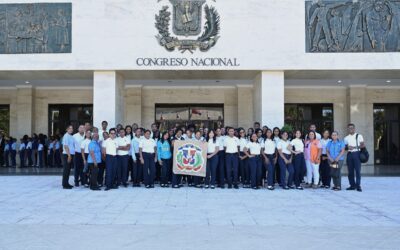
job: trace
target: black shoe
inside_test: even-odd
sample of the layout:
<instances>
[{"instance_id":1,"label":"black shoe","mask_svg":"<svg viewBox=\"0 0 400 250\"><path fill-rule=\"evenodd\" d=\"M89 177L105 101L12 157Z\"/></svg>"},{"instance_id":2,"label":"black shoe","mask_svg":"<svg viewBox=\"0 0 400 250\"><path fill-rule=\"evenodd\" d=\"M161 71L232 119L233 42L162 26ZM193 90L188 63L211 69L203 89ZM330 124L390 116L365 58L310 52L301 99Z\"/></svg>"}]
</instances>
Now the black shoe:
<instances>
[{"instance_id":1,"label":"black shoe","mask_svg":"<svg viewBox=\"0 0 400 250\"><path fill-rule=\"evenodd\" d=\"M353 187L350 187L346 188L346 190L355 190L357 188Z\"/></svg>"},{"instance_id":2,"label":"black shoe","mask_svg":"<svg viewBox=\"0 0 400 250\"><path fill-rule=\"evenodd\" d=\"M270 190L274 190L274 187L272 186L268 186L267 189Z\"/></svg>"},{"instance_id":3,"label":"black shoe","mask_svg":"<svg viewBox=\"0 0 400 250\"><path fill-rule=\"evenodd\" d=\"M154 188L154 185L150 185L150 188Z\"/></svg>"},{"instance_id":4,"label":"black shoe","mask_svg":"<svg viewBox=\"0 0 400 250\"><path fill-rule=\"evenodd\" d=\"M107 191L111 190L111 188L107 188L109 187L105 188L105 191Z\"/></svg>"},{"instance_id":5,"label":"black shoe","mask_svg":"<svg viewBox=\"0 0 400 250\"><path fill-rule=\"evenodd\" d=\"M79 187L79 183L75 183L75 187Z\"/></svg>"},{"instance_id":6,"label":"black shoe","mask_svg":"<svg viewBox=\"0 0 400 250\"><path fill-rule=\"evenodd\" d=\"M173 185L172 188L177 189L179 188L179 185Z\"/></svg>"},{"instance_id":7,"label":"black shoe","mask_svg":"<svg viewBox=\"0 0 400 250\"><path fill-rule=\"evenodd\" d=\"M102 190L98 187L93 187L95 188L90 188L91 190L95 191L99 191Z\"/></svg>"},{"instance_id":8,"label":"black shoe","mask_svg":"<svg viewBox=\"0 0 400 250\"><path fill-rule=\"evenodd\" d=\"M123 185L125 188L129 186L128 185L127 183L123 183Z\"/></svg>"},{"instance_id":9,"label":"black shoe","mask_svg":"<svg viewBox=\"0 0 400 250\"><path fill-rule=\"evenodd\" d=\"M289 189L295 189L297 187L293 186L289 186Z\"/></svg>"},{"instance_id":10,"label":"black shoe","mask_svg":"<svg viewBox=\"0 0 400 250\"><path fill-rule=\"evenodd\" d=\"M289 190L289 187L287 186L281 187L285 190Z\"/></svg>"},{"instance_id":11,"label":"black shoe","mask_svg":"<svg viewBox=\"0 0 400 250\"><path fill-rule=\"evenodd\" d=\"M228 189L232 189L232 185L230 184L228 184Z\"/></svg>"},{"instance_id":12,"label":"black shoe","mask_svg":"<svg viewBox=\"0 0 400 250\"><path fill-rule=\"evenodd\" d=\"M211 189L215 189L215 186L213 185L210 186Z\"/></svg>"},{"instance_id":13,"label":"black shoe","mask_svg":"<svg viewBox=\"0 0 400 250\"><path fill-rule=\"evenodd\" d=\"M63 186L63 189L72 189L74 187L70 186Z\"/></svg>"},{"instance_id":14,"label":"black shoe","mask_svg":"<svg viewBox=\"0 0 400 250\"><path fill-rule=\"evenodd\" d=\"M361 187L358 187L357 190L358 192L362 192L362 191Z\"/></svg>"},{"instance_id":15,"label":"black shoe","mask_svg":"<svg viewBox=\"0 0 400 250\"><path fill-rule=\"evenodd\" d=\"M150 189L152 187L150 185L146 185L145 188Z\"/></svg>"},{"instance_id":16,"label":"black shoe","mask_svg":"<svg viewBox=\"0 0 400 250\"><path fill-rule=\"evenodd\" d=\"M113 189L118 189L119 187L120 186L116 185L111 188Z\"/></svg>"},{"instance_id":17,"label":"black shoe","mask_svg":"<svg viewBox=\"0 0 400 250\"><path fill-rule=\"evenodd\" d=\"M300 186L296 187L297 190L302 190L304 189Z\"/></svg>"},{"instance_id":18,"label":"black shoe","mask_svg":"<svg viewBox=\"0 0 400 250\"><path fill-rule=\"evenodd\" d=\"M221 185L220 187L221 189L225 189L225 185Z\"/></svg>"},{"instance_id":19,"label":"black shoe","mask_svg":"<svg viewBox=\"0 0 400 250\"><path fill-rule=\"evenodd\" d=\"M258 190L260 188L258 187L252 187L253 190Z\"/></svg>"},{"instance_id":20,"label":"black shoe","mask_svg":"<svg viewBox=\"0 0 400 250\"><path fill-rule=\"evenodd\" d=\"M239 189L239 187L236 183L234 186L234 189Z\"/></svg>"}]
</instances>

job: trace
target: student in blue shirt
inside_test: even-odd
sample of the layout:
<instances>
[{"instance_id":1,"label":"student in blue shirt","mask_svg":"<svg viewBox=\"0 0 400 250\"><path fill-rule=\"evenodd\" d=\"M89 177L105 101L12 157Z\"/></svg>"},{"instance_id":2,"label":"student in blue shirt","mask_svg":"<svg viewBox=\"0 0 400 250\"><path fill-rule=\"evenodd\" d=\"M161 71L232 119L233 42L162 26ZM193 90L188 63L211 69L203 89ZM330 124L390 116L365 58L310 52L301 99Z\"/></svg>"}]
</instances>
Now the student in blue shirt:
<instances>
[{"instance_id":1,"label":"student in blue shirt","mask_svg":"<svg viewBox=\"0 0 400 250\"><path fill-rule=\"evenodd\" d=\"M335 191L337 191L341 190L341 169L343 165L344 161L345 149L345 143L338 138L338 133L339 132L335 131L331 134L332 140L328 143L326 147L326 151L331 171L330 171L333 182L334 185L332 189Z\"/></svg>"},{"instance_id":2,"label":"student in blue shirt","mask_svg":"<svg viewBox=\"0 0 400 250\"><path fill-rule=\"evenodd\" d=\"M60 142L60 138L59 136L55 136L54 143L53 142L54 158L54 166L57 167L62 167L61 164L61 157Z\"/></svg>"},{"instance_id":3,"label":"student in blue shirt","mask_svg":"<svg viewBox=\"0 0 400 250\"><path fill-rule=\"evenodd\" d=\"M101 147L98 141L99 137L98 133L93 133L92 138L92 140L89 144L88 148L89 152L87 160L88 166L90 170L90 189L96 191L101 190L99 186L97 181L99 169L98 166L101 162L102 161L101 156Z\"/></svg>"},{"instance_id":4,"label":"student in blue shirt","mask_svg":"<svg viewBox=\"0 0 400 250\"><path fill-rule=\"evenodd\" d=\"M54 138L55 137L51 136L50 137L48 148L47 161L47 165L50 167L54 167Z\"/></svg>"},{"instance_id":5,"label":"student in blue shirt","mask_svg":"<svg viewBox=\"0 0 400 250\"><path fill-rule=\"evenodd\" d=\"M38 157L38 163L37 167L42 168L43 168L44 160L44 144L45 144L44 140L39 140L38 143L37 155Z\"/></svg>"},{"instance_id":6,"label":"student in blue shirt","mask_svg":"<svg viewBox=\"0 0 400 250\"><path fill-rule=\"evenodd\" d=\"M25 151L26 145L23 137L22 139L21 137L20 141L19 150L20 166L22 168L26 167L25 166Z\"/></svg>"},{"instance_id":7,"label":"student in blue shirt","mask_svg":"<svg viewBox=\"0 0 400 250\"><path fill-rule=\"evenodd\" d=\"M162 136L160 139L157 143L158 162L161 167L161 187L168 187L168 181L170 172L172 169L172 160L171 146L170 137L168 131L167 131L162 134Z\"/></svg>"}]
</instances>

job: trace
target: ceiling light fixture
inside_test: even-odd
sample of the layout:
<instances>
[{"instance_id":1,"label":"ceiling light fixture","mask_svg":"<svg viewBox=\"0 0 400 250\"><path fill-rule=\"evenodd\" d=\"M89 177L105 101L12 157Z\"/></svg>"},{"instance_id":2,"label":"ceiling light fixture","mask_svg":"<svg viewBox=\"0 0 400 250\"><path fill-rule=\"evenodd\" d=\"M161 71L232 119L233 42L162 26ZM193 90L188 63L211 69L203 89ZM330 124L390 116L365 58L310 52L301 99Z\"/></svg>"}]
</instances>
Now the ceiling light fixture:
<instances>
[{"instance_id":1,"label":"ceiling light fixture","mask_svg":"<svg viewBox=\"0 0 400 250\"><path fill-rule=\"evenodd\" d=\"M386 80L386 83L391 83L391 80Z\"/></svg>"},{"instance_id":2,"label":"ceiling light fixture","mask_svg":"<svg viewBox=\"0 0 400 250\"><path fill-rule=\"evenodd\" d=\"M342 83L342 80L338 80L337 83L340 83L338 84Z\"/></svg>"},{"instance_id":3,"label":"ceiling light fixture","mask_svg":"<svg viewBox=\"0 0 400 250\"><path fill-rule=\"evenodd\" d=\"M30 84L30 81L25 81L25 84Z\"/></svg>"}]
</instances>

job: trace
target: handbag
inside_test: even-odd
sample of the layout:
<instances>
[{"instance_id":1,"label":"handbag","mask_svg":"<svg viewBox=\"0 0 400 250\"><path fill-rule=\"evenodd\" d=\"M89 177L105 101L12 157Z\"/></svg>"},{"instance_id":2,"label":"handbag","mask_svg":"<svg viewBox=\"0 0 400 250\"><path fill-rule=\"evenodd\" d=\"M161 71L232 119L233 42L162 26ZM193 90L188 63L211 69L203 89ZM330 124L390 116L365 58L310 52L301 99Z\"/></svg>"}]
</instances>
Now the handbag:
<instances>
[{"instance_id":1,"label":"handbag","mask_svg":"<svg viewBox=\"0 0 400 250\"><path fill-rule=\"evenodd\" d=\"M359 150L360 154L359 153L360 162L363 163L367 163L369 159L369 153L366 148L364 148L360 149L358 145L358 134L356 134L356 142L357 150Z\"/></svg>"},{"instance_id":2,"label":"handbag","mask_svg":"<svg viewBox=\"0 0 400 250\"><path fill-rule=\"evenodd\" d=\"M331 168L335 168L335 169L339 168L339 164L336 162L332 162L330 165Z\"/></svg>"}]
</instances>

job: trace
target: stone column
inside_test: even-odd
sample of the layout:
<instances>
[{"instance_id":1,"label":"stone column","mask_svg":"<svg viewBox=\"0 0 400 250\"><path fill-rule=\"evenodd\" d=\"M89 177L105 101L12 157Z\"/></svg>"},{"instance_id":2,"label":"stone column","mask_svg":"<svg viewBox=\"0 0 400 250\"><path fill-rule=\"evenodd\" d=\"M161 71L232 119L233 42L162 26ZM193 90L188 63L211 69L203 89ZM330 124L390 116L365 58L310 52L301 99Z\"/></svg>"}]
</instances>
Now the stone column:
<instances>
[{"instance_id":1,"label":"stone column","mask_svg":"<svg viewBox=\"0 0 400 250\"><path fill-rule=\"evenodd\" d=\"M125 86L124 79L120 74L115 71L95 71L93 81L93 120L94 126L101 127L101 122L105 120L109 124L108 128L115 127L119 123L124 123L124 117L125 113L124 108L125 104L124 99L124 93L123 91Z\"/></svg>"},{"instance_id":2,"label":"stone column","mask_svg":"<svg viewBox=\"0 0 400 250\"><path fill-rule=\"evenodd\" d=\"M238 126L246 129L252 127L254 118L253 117L253 104L252 100L253 96L253 87L250 85L237 85L237 95L238 99L237 103L238 111Z\"/></svg>"},{"instance_id":3,"label":"stone column","mask_svg":"<svg viewBox=\"0 0 400 250\"><path fill-rule=\"evenodd\" d=\"M16 126L16 130L13 135L19 140L22 136L26 134L31 136L33 129L33 121L34 91L32 85L17 85L17 96L16 111L17 121ZM45 134L48 131L44 131Z\"/></svg>"},{"instance_id":4,"label":"stone column","mask_svg":"<svg viewBox=\"0 0 400 250\"><path fill-rule=\"evenodd\" d=\"M282 128L284 124L284 71L262 71L256 78L254 82L253 93L253 107L254 117L255 121L259 121L261 124L261 126L266 125L271 128L276 127Z\"/></svg>"},{"instance_id":5,"label":"stone column","mask_svg":"<svg viewBox=\"0 0 400 250\"><path fill-rule=\"evenodd\" d=\"M349 85L348 91L349 117L348 121L355 124L357 132L363 135L367 148L370 154L370 159L367 164L368 166L363 168L363 173L373 173L374 171L373 165L374 159L374 143L373 112L373 103L370 103L367 99L367 90L365 85Z\"/></svg>"}]
</instances>

